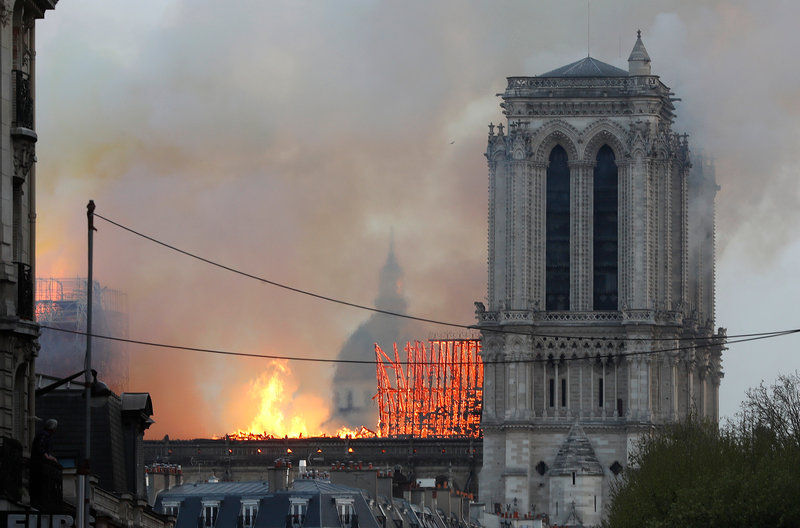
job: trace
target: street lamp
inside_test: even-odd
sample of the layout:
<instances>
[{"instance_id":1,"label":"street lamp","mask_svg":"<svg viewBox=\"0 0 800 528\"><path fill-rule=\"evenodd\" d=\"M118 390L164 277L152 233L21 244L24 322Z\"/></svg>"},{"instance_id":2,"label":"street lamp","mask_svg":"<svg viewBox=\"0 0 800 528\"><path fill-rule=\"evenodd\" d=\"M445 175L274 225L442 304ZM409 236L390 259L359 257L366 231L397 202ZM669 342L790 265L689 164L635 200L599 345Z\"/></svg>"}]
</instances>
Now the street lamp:
<instances>
[{"instance_id":1,"label":"street lamp","mask_svg":"<svg viewBox=\"0 0 800 528\"><path fill-rule=\"evenodd\" d=\"M102 397L111 394L111 391L105 383L97 379L97 371L91 368L90 373L92 377L92 381L89 385L90 395L92 397ZM59 380L47 386L36 389L35 396L38 397L48 393L76 379L82 375L86 374L87 370L83 370L70 376Z\"/></svg>"},{"instance_id":2,"label":"street lamp","mask_svg":"<svg viewBox=\"0 0 800 528\"><path fill-rule=\"evenodd\" d=\"M92 370L92 352L91 348L92 340L93 286L93 234L95 230L94 223L94 216L95 204L91 199L87 205L88 248L87 271L86 335L85 371L85 395L86 399L85 414L85 437L84 456L78 476L78 488L77 522L78 528L89 528L89 485L91 442L91 392L89 375Z\"/></svg>"}]
</instances>

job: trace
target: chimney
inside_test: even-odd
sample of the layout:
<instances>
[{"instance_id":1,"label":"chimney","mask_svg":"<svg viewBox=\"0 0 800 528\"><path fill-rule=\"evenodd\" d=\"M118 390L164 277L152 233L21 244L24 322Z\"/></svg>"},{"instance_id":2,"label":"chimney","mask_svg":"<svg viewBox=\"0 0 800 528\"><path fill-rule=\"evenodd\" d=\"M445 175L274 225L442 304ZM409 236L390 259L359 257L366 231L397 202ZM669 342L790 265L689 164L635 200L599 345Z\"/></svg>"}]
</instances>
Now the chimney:
<instances>
[{"instance_id":1,"label":"chimney","mask_svg":"<svg viewBox=\"0 0 800 528\"><path fill-rule=\"evenodd\" d=\"M286 490L290 487L289 477L290 467L282 461L278 460L275 465L267 469L267 479L269 492L274 492Z\"/></svg>"}]
</instances>

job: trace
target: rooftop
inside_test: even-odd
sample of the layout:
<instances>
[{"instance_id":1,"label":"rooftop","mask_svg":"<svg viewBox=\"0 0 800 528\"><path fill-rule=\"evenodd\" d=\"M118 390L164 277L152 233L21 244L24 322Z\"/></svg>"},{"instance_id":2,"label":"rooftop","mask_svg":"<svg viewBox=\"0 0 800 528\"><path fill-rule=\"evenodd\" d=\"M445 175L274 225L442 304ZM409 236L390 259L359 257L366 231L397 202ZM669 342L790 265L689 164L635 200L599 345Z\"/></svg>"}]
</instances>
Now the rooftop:
<instances>
[{"instance_id":1,"label":"rooftop","mask_svg":"<svg viewBox=\"0 0 800 528\"><path fill-rule=\"evenodd\" d=\"M587 56L587 57L540 75L538 77L626 77L629 75L627 71Z\"/></svg>"},{"instance_id":2,"label":"rooftop","mask_svg":"<svg viewBox=\"0 0 800 528\"><path fill-rule=\"evenodd\" d=\"M552 469L551 470L551 475L568 475L574 471L583 475L598 475L602 476L604 472L603 468L599 462L588 438L579 423L576 421L570 430L568 435L558 452Z\"/></svg>"}]
</instances>

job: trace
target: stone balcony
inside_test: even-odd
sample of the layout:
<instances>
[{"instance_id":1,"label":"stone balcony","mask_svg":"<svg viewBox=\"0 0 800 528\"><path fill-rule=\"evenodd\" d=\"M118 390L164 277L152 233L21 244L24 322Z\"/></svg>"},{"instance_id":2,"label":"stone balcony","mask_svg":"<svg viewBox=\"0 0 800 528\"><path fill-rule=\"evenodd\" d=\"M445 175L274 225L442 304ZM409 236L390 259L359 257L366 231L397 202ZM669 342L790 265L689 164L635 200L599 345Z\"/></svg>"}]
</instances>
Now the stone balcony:
<instances>
[{"instance_id":1,"label":"stone balcony","mask_svg":"<svg viewBox=\"0 0 800 528\"><path fill-rule=\"evenodd\" d=\"M512 324L525 324L533 326L584 326L589 325L604 326L633 325L637 324L671 326L680 326L683 321L683 314L679 311L641 310L601 311L552 311L518 310L483 311L477 310L478 327L501 326Z\"/></svg>"}]
</instances>

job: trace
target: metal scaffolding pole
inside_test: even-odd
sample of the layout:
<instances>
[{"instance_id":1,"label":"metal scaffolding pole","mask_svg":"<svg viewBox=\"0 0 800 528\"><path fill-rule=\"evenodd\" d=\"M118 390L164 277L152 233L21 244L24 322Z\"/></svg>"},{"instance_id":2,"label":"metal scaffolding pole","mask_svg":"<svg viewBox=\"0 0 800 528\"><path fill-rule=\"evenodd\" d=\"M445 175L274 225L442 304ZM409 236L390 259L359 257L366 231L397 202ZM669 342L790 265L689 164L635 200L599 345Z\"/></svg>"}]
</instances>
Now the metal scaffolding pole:
<instances>
[{"instance_id":1,"label":"metal scaffolding pole","mask_svg":"<svg viewBox=\"0 0 800 528\"><path fill-rule=\"evenodd\" d=\"M407 435L418 437L445 437L460 436L477 437L481 436L480 419L482 403L483 365L479 355L480 341L473 339L432 340L427 348L423 342L407 343L405 347L406 363L401 362L396 343L394 347L394 359L390 358L376 343L378 395L380 434L384 437Z\"/></svg>"}]
</instances>

